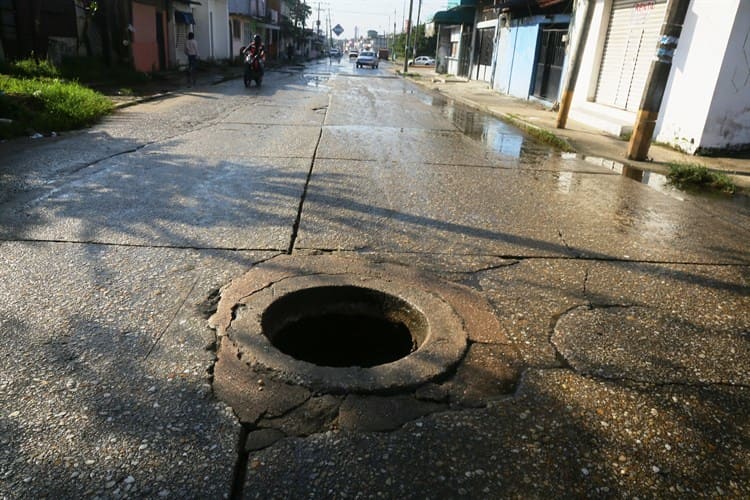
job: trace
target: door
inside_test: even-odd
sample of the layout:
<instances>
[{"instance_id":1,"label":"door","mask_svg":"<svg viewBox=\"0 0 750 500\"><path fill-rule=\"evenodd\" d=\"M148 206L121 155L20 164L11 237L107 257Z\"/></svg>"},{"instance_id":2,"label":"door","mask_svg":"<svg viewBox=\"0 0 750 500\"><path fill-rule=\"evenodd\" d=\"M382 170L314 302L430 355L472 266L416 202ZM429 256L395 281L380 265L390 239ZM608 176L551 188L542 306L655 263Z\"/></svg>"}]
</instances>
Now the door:
<instances>
[{"instance_id":1,"label":"door","mask_svg":"<svg viewBox=\"0 0 750 500\"><path fill-rule=\"evenodd\" d=\"M612 7L596 90L596 102L631 111L637 111L644 90L651 62L656 52L661 26L665 18L667 4L666 0L637 1L633 0L614 0Z\"/></svg>"},{"instance_id":2,"label":"door","mask_svg":"<svg viewBox=\"0 0 750 500\"><path fill-rule=\"evenodd\" d=\"M537 53L532 95L550 101L554 101L558 98L563 65L565 58L565 47L564 36L568 31L567 25L547 25L541 27L539 47Z\"/></svg>"},{"instance_id":3,"label":"door","mask_svg":"<svg viewBox=\"0 0 750 500\"><path fill-rule=\"evenodd\" d=\"M166 50L165 35L163 14L160 10L156 14L156 36L158 55L159 65L159 69L163 70L167 68L166 59Z\"/></svg>"},{"instance_id":4,"label":"door","mask_svg":"<svg viewBox=\"0 0 750 500\"><path fill-rule=\"evenodd\" d=\"M472 29L464 29L461 34L460 51L458 63L458 71L457 76L468 77L470 70L470 54Z\"/></svg>"}]
</instances>

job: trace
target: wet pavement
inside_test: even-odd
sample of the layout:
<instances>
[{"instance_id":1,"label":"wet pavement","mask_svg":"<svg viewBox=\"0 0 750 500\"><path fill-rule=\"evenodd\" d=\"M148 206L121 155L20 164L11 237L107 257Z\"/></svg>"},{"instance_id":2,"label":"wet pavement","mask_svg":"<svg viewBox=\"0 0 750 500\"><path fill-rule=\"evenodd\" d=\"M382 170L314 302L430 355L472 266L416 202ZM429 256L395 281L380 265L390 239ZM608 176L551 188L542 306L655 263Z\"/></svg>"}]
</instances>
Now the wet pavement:
<instances>
[{"instance_id":1,"label":"wet pavement","mask_svg":"<svg viewBox=\"0 0 750 500\"><path fill-rule=\"evenodd\" d=\"M497 118L394 75L393 68L357 69L344 59L269 72L262 87L245 89L239 80L199 86L125 108L92 129L36 141L22 140L0 143L0 354L0 498L107 498L472 497L747 497L750 493L750 291L750 206L745 196L716 198L679 191L659 181L656 172L636 176L612 160L563 153L535 140ZM470 333L462 361L425 384L391 391L330 392L234 354L232 324L247 311L238 305L261 290L279 294L289 279L333 279L343 275L387 281L391 275L410 282L452 311ZM227 390L244 399L234 410L227 405ZM217 309L228 313L217 328Z\"/></svg>"}]
</instances>

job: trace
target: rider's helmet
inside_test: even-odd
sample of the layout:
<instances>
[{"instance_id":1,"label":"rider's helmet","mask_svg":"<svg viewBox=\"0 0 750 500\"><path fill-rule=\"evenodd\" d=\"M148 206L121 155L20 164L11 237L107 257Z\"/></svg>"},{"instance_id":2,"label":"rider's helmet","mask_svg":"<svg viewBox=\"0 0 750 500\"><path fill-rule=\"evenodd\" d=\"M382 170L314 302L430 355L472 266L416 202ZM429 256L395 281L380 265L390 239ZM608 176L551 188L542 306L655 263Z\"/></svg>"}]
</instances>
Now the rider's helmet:
<instances>
[{"instance_id":1,"label":"rider's helmet","mask_svg":"<svg viewBox=\"0 0 750 500\"><path fill-rule=\"evenodd\" d=\"M258 44L262 43L262 37L258 34L257 33L254 37L254 41L257 45Z\"/></svg>"}]
</instances>

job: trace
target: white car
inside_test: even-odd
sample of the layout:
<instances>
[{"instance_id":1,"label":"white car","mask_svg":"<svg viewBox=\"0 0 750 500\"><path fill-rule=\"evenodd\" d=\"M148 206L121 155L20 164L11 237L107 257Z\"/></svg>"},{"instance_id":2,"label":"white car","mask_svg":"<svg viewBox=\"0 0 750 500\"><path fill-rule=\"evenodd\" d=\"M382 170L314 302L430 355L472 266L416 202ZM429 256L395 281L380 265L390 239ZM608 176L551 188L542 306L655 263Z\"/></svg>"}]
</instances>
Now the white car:
<instances>
[{"instance_id":1,"label":"white car","mask_svg":"<svg viewBox=\"0 0 750 500\"><path fill-rule=\"evenodd\" d=\"M435 66L435 59L431 57L427 56L417 56L414 60L410 60L408 65L421 66Z\"/></svg>"},{"instance_id":2,"label":"white car","mask_svg":"<svg viewBox=\"0 0 750 500\"><path fill-rule=\"evenodd\" d=\"M356 60L356 67L358 68L368 66L374 69L378 69L378 60L377 56L375 52L369 51L362 51L359 55Z\"/></svg>"}]
</instances>

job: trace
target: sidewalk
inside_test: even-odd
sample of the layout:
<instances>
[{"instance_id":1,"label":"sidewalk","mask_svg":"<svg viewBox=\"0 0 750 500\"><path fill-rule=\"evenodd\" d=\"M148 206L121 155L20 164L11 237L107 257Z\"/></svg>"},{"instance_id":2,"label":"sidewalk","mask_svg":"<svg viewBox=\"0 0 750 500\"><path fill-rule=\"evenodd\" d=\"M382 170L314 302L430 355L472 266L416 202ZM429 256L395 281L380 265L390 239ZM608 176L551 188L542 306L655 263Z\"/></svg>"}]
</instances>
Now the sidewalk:
<instances>
[{"instance_id":1,"label":"sidewalk","mask_svg":"<svg viewBox=\"0 0 750 500\"><path fill-rule=\"evenodd\" d=\"M585 156L598 157L614 161L642 170L665 174L669 171L669 162L702 164L711 170L727 173L737 186L745 190L750 189L750 158L710 157L694 156L663 146L652 144L649 150L649 161L637 161L625 159L628 142L569 119L565 130L556 128L557 113L539 103L505 95L491 89L488 83L483 81L461 79L435 73L433 68L411 68L409 72L419 74L418 78L412 78L413 82L436 91L456 101L507 120L519 121L526 125L539 128L567 141L577 153Z\"/></svg>"}]
</instances>

